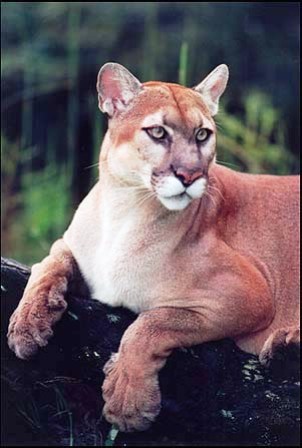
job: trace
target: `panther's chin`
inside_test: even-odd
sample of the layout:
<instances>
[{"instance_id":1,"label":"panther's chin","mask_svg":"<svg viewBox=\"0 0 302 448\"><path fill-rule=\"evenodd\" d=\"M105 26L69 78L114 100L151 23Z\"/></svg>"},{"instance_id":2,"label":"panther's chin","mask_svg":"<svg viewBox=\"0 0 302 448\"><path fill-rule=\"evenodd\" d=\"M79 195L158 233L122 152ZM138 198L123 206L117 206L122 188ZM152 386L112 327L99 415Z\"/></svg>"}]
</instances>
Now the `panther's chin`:
<instances>
[{"instance_id":1,"label":"panther's chin","mask_svg":"<svg viewBox=\"0 0 302 448\"><path fill-rule=\"evenodd\" d=\"M173 211L177 211L185 209L191 202L193 198L189 196L186 192L181 193L181 194L169 197L165 197L158 195L159 200L168 210Z\"/></svg>"}]
</instances>

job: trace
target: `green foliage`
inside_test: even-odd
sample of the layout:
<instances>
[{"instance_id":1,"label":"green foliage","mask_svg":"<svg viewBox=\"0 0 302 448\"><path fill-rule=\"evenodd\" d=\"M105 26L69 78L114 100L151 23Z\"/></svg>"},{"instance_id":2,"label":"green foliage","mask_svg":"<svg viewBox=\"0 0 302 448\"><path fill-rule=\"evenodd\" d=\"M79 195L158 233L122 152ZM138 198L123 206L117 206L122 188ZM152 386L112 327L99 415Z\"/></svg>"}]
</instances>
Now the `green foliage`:
<instances>
[{"instance_id":1,"label":"green foliage","mask_svg":"<svg viewBox=\"0 0 302 448\"><path fill-rule=\"evenodd\" d=\"M244 109L243 115L240 119L238 116L227 114L223 109L219 114L217 118L218 128L218 159L233 164L242 170L253 173L265 173L286 174L290 172L293 161L293 157L289 151L284 147L284 127L278 111L272 106L271 102L267 96L260 92L255 91L246 95L243 105Z\"/></svg>"},{"instance_id":2,"label":"green foliage","mask_svg":"<svg viewBox=\"0 0 302 448\"><path fill-rule=\"evenodd\" d=\"M51 168L45 172L37 173L27 173L23 178L23 185L22 189L24 209L24 221L27 225L31 223L29 237L35 243L41 242L42 245L61 231L65 224L66 216L69 214L68 205L70 199L68 196L68 182L64 174L56 171Z\"/></svg>"},{"instance_id":3,"label":"green foliage","mask_svg":"<svg viewBox=\"0 0 302 448\"><path fill-rule=\"evenodd\" d=\"M179 84L187 86L187 81L188 61L188 46L187 42L183 42L180 49L179 64L179 81L178 79Z\"/></svg>"},{"instance_id":4,"label":"green foliage","mask_svg":"<svg viewBox=\"0 0 302 448\"><path fill-rule=\"evenodd\" d=\"M27 425L34 431L46 437L49 432L49 426L55 422L59 425L65 425L69 430L68 438L66 436L66 446L74 446L74 434L73 413L68 404L59 386L57 386L55 380L49 380L51 381L40 382L38 387L48 389L50 393L47 406L38 407L36 397L32 394L27 394L23 398L20 403L15 403L17 412L21 415ZM101 438L99 434L95 434L95 439L96 441Z\"/></svg>"},{"instance_id":5,"label":"green foliage","mask_svg":"<svg viewBox=\"0 0 302 448\"><path fill-rule=\"evenodd\" d=\"M23 206L16 214L16 219L12 224L12 232L15 236L15 243L11 250L10 256L18 259L26 263L30 263L40 258L48 253L51 243L61 236L65 230L71 215L71 207L69 181L67 176L61 171L54 167L51 167L44 171L33 173L25 173L22 177L22 184L20 202Z\"/></svg>"},{"instance_id":6,"label":"green foliage","mask_svg":"<svg viewBox=\"0 0 302 448\"><path fill-rule=\"evenodd\" d=\"M197 83L219 63L228 63L231 72L230 82L217 118L218 136L218 162L248 172L284 174L298 171L298 130L299 126L298 105L299 22L296 3L213 2L2 2L2 116L1 132L2 176L2 249L4 255L14 257L28 263L38 260L48 252L50 244L63 233L80 198L98 178L97 166L99 147L105 131L105 122L98 109L95 91L95 81L98 70L103 63L113 60L123 64L143 81L154 79L176 82L189 86ZM79 143L79 129L84 120L90 124L90 135L85 128L82 134L87 141ZM90 160L80 161L80 154L90 149Z\"/></svg>"}]
</instances>

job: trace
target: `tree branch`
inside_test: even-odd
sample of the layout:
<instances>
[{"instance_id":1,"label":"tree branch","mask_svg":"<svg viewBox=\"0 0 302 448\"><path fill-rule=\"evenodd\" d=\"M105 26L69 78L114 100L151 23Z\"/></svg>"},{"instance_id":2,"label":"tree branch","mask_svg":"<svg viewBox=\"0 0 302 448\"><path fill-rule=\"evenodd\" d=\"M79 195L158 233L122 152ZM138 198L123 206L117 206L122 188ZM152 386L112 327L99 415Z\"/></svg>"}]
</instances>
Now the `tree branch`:
<instances>
[{"instance_id":1,"label":"tree branch","mask_svg":"<svg viewBox=\"0 0 302 448\"><path fill-rule=\"evenodd\" d=\"M1 259L1 275L2 295L1 301L2 389L3 393L2 404L3 419L2 432L2 445L31 445L87 446L104 445L108 438L111 427L101 416L103 401L101 395L101 386L104 376L102 370L111 353L117 351L122 334L135 318L134 314L124 308L111 308L87 297L68 296L68 309L63 318L55 327L55 334L47 346L31 361L21 361L7 348L6 335L9 317L20 300L30 272L29 268L11 260ZM204 344L191 349L175 350L160 375L160 380L163 397L163 409L157 421L146 433L118 434L114 444L121 446L145 445L170 446L191 444L200 445L298 445L299 437L299 370L296 358L283 360L274 371L264 370L254 356L242 352L229 340Z\"/></svg>"}]
</instances>

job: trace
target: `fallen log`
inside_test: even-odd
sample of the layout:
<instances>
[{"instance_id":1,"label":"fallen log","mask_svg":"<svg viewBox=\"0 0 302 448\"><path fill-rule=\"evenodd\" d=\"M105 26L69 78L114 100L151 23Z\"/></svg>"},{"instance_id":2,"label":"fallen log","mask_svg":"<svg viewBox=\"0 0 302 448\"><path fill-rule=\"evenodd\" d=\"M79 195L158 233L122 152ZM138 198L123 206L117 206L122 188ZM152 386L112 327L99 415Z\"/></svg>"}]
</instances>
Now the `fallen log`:
<instances>
[{"instance_id":1,"label":"fallen log","mask_svg":"<svg viewBox=\"0 0 302 448\"><path fill-rule=\"evenodd\" d=\"M175 350L159 376L163 399L162 411L156 422L147 432L127 434L117 433L102 417L103 401L101 395L103 376L102 368L112 352L117 351L122 334L135 318L134 314L124 308L111 308L89 298L70 293L68 297L68 309L63 318L56 326L54 336L49 343L34 359L27 361L19 360L7 347L6 336L9 318L21 298L30 272L29 268L11 260L1 258L1 349L2 390L1 403L2 415L1 446L113 446L168 446L187 445L210 446L242 446L246 445L295 446L299 445L299 362L296 353L287 353L268 370L261 366L256 357L242 352L230 340L208 343L188 349Z\"/></svg>"}]
</instances>

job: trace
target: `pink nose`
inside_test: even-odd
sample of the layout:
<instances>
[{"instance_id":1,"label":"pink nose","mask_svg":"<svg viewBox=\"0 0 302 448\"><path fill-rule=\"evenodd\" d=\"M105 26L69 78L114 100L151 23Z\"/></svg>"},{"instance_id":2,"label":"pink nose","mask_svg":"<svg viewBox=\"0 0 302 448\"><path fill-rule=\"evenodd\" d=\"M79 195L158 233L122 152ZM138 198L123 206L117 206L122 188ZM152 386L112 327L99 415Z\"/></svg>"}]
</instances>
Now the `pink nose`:
<instances>
[{"instance_id":1,"label":"pink nose","mask_svg":"<svg viewBox=\"0 0 302 448\"><path fill-rule=\"evenodd\" d=\"M188 186L192 184L195 180L203 176L203 171L200 169L195 169L177 168L174 172L176 177L182 182L184 186Z\"/></svg>"}]
</instances>

